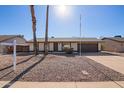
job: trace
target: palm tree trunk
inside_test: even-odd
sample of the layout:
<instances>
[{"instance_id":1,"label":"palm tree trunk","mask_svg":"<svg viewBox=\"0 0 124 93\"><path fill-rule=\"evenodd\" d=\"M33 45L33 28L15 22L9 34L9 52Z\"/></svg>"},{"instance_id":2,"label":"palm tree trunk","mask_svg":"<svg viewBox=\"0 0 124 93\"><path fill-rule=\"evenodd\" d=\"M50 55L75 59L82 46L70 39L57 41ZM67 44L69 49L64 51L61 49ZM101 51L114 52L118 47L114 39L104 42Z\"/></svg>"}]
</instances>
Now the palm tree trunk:
<instances>
[{"instance_id":1,"label":"palm tree trunk","mask_svg":"<svg viewBox=\"0 0 124 93\"><path fill-rule=\"evenodd\" d=\"M30 5L31 14L32 18L32 23L33 35L33 45L34 51L34 55L38 55L38 50L36 36L36 20L34 8L34 5Z\"/></svg>"},{"instance_id":2,"label":"palm tree trunk","mask_svg":"<svg viewBox=\"0 0 124 93\"><path fill-rule=\"evenodd\" d=\"M45 38L45 55L49 54L48 53L48 23L49 11L49 5L47 5L46 16L46 25Z\"/></svg>"}]
</instances>

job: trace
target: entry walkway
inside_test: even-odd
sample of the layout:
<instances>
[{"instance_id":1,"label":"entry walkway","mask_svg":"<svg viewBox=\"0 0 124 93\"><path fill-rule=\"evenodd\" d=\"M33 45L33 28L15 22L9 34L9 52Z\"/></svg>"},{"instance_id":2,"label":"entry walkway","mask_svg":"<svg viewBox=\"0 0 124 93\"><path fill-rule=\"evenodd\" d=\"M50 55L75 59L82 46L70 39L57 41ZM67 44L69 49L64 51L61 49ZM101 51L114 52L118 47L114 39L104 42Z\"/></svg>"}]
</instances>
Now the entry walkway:
<instances>
[{"instance_id":1,"label":"entry walkway","mask_svg":"<svg viewBox=\"0 0 124 93\"><path fill-rule=\"evenodd\" d=\"M114 81L100 82L24 82L18 81L14 83L10 88L120 88L120 86L113 82ZM7 83L10 81L0 81L0 87L2 87ZM120 83L119 84L124 87L124 81L116 81Z\"/></svg>"}]
</instances>

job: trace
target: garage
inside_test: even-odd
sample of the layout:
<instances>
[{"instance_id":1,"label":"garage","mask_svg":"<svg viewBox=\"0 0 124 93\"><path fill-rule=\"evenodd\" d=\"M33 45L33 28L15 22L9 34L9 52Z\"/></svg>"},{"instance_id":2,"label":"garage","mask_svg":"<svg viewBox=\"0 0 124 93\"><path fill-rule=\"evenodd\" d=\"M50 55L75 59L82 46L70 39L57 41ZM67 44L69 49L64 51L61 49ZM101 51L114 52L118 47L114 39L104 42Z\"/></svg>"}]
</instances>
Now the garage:
<instances>
[{"instance_id":1,"label":"garage","mask_svg":"<svg viewBox=\"0 0 124 93\"><path fill-rule=\"evenodd\" d=\"M98 43L97 43L91 44L93 43L89 44L91 43L87 44L89 43L85 44L86 43L82 44L81 45L81 51L84 52L98 52ZM80 51L80 44L78 44L78 51Z\"/></svg>"}]
</instances>

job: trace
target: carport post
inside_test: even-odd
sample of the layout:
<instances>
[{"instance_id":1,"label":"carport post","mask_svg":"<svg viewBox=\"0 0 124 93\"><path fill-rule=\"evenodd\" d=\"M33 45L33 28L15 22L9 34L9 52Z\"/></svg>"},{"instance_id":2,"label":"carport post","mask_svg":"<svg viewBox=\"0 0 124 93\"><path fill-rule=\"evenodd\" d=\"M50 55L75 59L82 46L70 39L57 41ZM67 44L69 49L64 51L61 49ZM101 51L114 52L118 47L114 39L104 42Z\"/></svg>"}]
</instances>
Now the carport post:
<instances>
[{"instance_id":1,"label":"carport post","mask_svg":"<svg viewBox=\"0 0 124 93\"><path fill-rule=\"evenodd\" d=\"M16 40L14 40L13 43L13 69L15 72L16 68Z\"/></svg>"}]
</instances>

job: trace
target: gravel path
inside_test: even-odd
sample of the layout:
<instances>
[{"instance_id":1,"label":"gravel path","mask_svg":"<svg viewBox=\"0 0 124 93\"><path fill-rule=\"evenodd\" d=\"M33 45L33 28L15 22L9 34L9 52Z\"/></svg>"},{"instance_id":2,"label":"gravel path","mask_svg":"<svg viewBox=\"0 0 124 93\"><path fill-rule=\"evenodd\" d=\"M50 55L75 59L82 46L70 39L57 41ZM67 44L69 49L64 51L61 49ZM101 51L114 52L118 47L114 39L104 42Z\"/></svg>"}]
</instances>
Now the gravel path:
<instances>
[{"instance_id":1,"label":"gravel path","mask_svg":"<svg viewBox=\"0 0 124 93\"><path fill-rule=\"evenodd\" d=\"M41 58L43 58L43 55L41 55L32 58L26 62L21 64L17 66L17 71L15 72L10 72L9 74L7 71L3 71L4 75L6 73L8 73L7 75L3 77L3 74L0 73L0 80L12 80L27 81L31 81L36 82L34 81L41 82L63 82L80 81L84 82L93 81L110 81L114 80L118 81L120 80L124 80L124 75L115 71L96 62L83 56L82 57L78 56L70 56L54 55L50 55L46 56L41 62Z\"/></svg>"}]
</instances>

